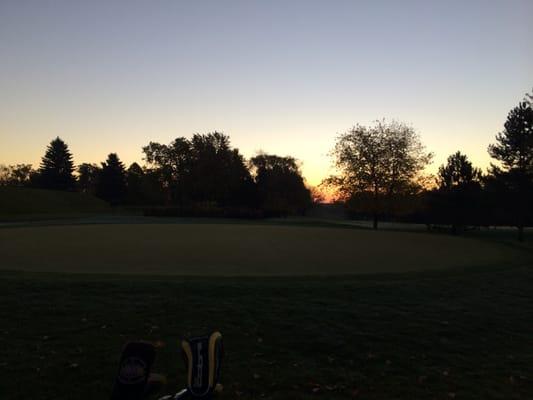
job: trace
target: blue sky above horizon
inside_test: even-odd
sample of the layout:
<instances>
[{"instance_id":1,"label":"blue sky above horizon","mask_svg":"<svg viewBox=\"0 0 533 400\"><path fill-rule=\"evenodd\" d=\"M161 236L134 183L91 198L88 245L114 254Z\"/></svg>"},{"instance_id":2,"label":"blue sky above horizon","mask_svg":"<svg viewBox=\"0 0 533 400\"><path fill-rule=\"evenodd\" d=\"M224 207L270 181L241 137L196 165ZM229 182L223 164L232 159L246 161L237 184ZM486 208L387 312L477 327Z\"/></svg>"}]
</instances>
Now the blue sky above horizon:
<instances>
[{"instance_id":1,"label":"blue sky above horizon","mask_svg":"<svg viewBox=\"0 0 533 400\"><path fill-rule=\"evenodd\" d=\"M307 181L314 185L331 172L328 151L333 147L336 135L357 123L368 124L379 118L398 119L415 127L429 151L435 152L434 169L456 150L463 150L479 167L486 167L490 161L486 148L503 125L507 114L533 87L533 2L529 0L493 1L329 1L89 1L1 1L0 8L0 163L11 164L20 162L38 164L48 142L58 135L68 143L77 163L103 161L109 152L117 152L126 163L142 161L141 147L151 141L166 143L177 137L218 130L230 135L233 145L249 158L259 150L300 158Z\"/></svg>"}]
</instances>

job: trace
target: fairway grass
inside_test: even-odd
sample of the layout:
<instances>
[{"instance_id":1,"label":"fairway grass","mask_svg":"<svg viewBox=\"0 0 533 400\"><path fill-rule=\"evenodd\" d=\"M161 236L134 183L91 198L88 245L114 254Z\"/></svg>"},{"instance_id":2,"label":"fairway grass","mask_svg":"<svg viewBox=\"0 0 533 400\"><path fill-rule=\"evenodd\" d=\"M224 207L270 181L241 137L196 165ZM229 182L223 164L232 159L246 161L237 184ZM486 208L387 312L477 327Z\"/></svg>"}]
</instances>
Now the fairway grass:
<instances>
[{"instance_id":1,"label":"fairway grass","mask_svg":"<svg viewBox=\"0 0 533 400\"><path fill-rule=\"evenodd\" d=\"M497 265L519 265L530 259L531 255L503 244L475 239L425 233L382 231L326 227L240 224L112 224L6 227L0 229L1 270L13 270L82 273L162 274L206 276L270 276L386 273Z\"/></svg>"}]
</instances>

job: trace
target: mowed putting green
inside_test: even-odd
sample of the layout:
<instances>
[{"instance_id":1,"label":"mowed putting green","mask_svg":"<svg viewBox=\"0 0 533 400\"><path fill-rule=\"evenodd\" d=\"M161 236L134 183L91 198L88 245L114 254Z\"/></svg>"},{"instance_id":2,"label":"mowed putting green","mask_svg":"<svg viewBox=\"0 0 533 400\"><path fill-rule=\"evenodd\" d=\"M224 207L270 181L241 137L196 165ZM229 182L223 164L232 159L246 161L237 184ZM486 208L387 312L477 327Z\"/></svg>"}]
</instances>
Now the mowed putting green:
<instances>
[{"instance_id":1,"label":"mowed putting green","mask_svg":"<svg viewBox=\"0 0 533 400\"><path fill-rule=\"evenodd\" d=\"M13 227L0 229L1 269L52 272L159 274L212 276L327 275L373 273L391 273L460 267L507 264L521 256L505 245L473 239L434 234L367 230L325 227L240 224L183 224L109 224Z\"/></svg>"}]
</instances>

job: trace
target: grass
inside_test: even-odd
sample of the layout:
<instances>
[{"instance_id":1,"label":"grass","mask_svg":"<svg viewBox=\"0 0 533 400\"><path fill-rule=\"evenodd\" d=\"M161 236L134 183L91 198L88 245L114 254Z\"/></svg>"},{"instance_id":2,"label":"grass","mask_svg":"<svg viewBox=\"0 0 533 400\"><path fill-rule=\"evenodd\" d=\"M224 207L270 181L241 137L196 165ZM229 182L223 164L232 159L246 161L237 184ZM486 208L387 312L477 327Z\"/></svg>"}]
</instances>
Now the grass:
<instances>
[{"instance_id":1,"label":"grass","mask_svg":"<svg viewBox=\"0 0 533 400\"><path fill-rule=\"evenodd\" d=\"M533 343L531 339L533 268L516 266L508 268L475 268L464 270L322 278L192 278L174 277L20 273L2 273L0 283L0 322L0 395L2 399L40 398L61 399L102 399L108 397L122 343L139 338L160 343L156 369L169 374L168 393L184 383L184 370L177 343L180 336L200 333L216 328L224 333L226 352L223 371L224 399L307 399L319 397L330 399L481 399L524 399L533 397Z\"/></svg>"},{"instance_id":2,"label":"grass","mask_svg":"<svg viewBox=\"0 0 533 400\"><path fill-rule=\"evenodd\" d=\"M53 272L130 273L217 276L326 275L431 270L478 265L522 264L531 258L531 254L514 248L500 240L493 241L416 232L372 231L347 227L340 229L329 227L269 225L265 224L183 223L179 224L105 224L19 226L0 229L0 250L2 254L2 269Z\"/></svg>"},{"instance_id":3,"label":"grass","mask_svg":"<svg viewBox=\"0 0 533 400\"><path fill-rule=\"evenodd\" d=\"M48 218L66 218L74 216L81 216L89 214L95 214L110 213L110 206L105 202L91 195L82 193L27 188L9 187L4 187L0 186L0 220L6 221L19 220L28 220Z\"/></svg>"},{"instance_id":4,"label":"grass","mask_svg":"<svg viewBox=\"0 0 533 400\"><path fill-rule=\"evenodd\" d=\"M73 223L65 226L52 223L5 225L0 231L0 398L5 400L32 398L55 399L108 399L122 345L128 340L147 339L159 345L155 369L170 376L163 393L172 392L183 386L185 373L178 347L178 338L217 329L223 332L226 351L222 382L225 388L220 399L449 399L533 399L533 291L533 255L531 243L517 244L503 231L475 232L467 238L414 232L377 232L347 227L340 229L327 225L297 224L191 223L142 224L135 218L129 224Z\"/></svg>"}]
</instances>

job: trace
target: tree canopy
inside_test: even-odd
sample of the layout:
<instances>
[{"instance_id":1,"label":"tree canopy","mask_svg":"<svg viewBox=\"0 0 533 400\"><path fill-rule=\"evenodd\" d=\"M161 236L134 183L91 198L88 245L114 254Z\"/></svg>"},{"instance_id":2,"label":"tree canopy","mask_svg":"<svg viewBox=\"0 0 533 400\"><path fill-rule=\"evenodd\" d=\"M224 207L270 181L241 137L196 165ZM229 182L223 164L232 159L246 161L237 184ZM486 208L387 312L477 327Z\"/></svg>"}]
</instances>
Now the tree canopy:
<instances>
[{"instance_id":1,"label":"tree canopy","mask_svg":"<svg viewBox=\"0 0 533 400\"><path fill-rule=\"evenodd\" d=\"M0 165L0 186L26 186L30 183L32 178L34 178L35 171L32 168L32 164L18 164L14 165Z\"/></svg>"},{"instance_id":2,"label":"tree canopy","mask_svg":"<svg viewBox=\"0 0 533 400\"><path fill-rule=\"evenodd\" d=\"M289 212L296 213L302 213L312 202L310 190L306 187L304 179L301 174L297 160L292 157L282 157L264 153L260 153L250 159L250 165L254 174L260 203L269 212L273 214L281 214Z\"/></svg>"},{"instance_id":3,"label":"tree canopy","mask_svg":"<svg viewBox=\"0 0 533 400\"><path fill-rule=\"evenodd\" d=\"M229 137L217 131L203 135L195 134L190 140L182 137L176 139L168 145L151 142L143 148L145 159L151 168L158 176L163 188L167 193L168 202L178 205L187 205L192 203L205 202L212 203L219 206L232 206L250 203L252 179L245 162L244 158L237 149L231 147Z\"/></svg>"},{"instance_id":4,"label":"tree canopy","mask_svg":"<svg viewBox=\"0 0 533 400\"><path fill-rule=\"evenodd\" d=\"M373 199L373 210L374 228L377 229L379 213L383 211L382 200L387 200L398 194L407 193L417 189L417 179L424 168L431 160L433 154L426 152L415 130L402 122L379 120L372 126L357 125L345 133L339 135L332 153L334 160L334 164L340 174L328 178L324 183L335 186L343 198L347 199L355 195L363 193L370 193Z\"/></svg>"},{"instance_id":5,"label":"tree canopy","mask_svg":"<svg viewBox=\"0 0 533 400\"><path fill-rule=\"evenodd\" d=\"M96 190L98 184L100 169L96 164L87 163L83 163L78 166L77 170L78 174L78 187L81 192L95 194Z\"/></svg>"}]
</instances>

